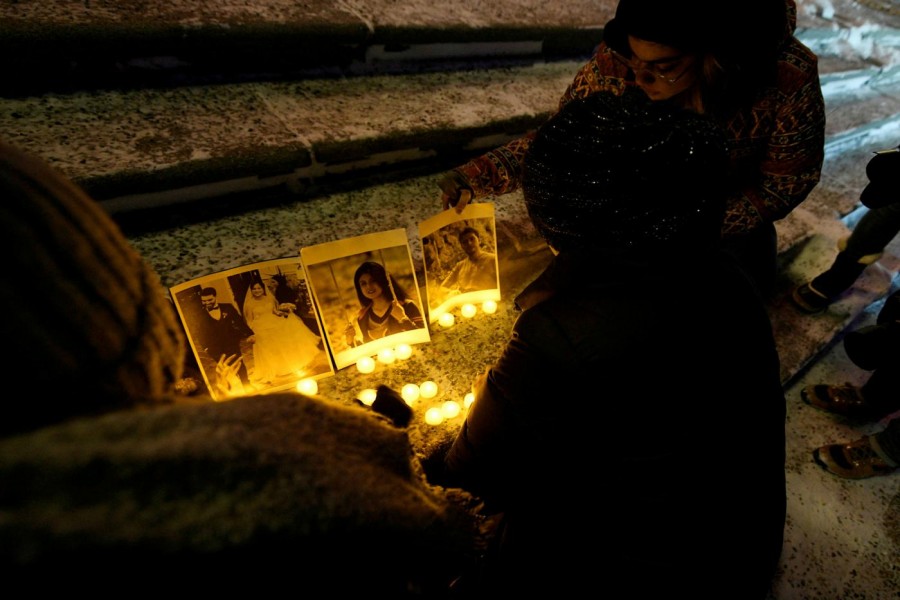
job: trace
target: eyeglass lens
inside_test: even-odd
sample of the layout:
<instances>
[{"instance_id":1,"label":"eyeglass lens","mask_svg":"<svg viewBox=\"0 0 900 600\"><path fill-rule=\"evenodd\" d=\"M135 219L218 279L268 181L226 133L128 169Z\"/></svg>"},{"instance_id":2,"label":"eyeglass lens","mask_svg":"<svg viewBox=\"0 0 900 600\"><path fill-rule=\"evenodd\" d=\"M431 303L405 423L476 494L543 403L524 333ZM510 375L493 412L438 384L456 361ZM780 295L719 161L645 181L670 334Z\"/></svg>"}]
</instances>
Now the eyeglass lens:
<instances>
[{"instance_id":1,"label":"eyeglass lens","mask_svg":"<svg viewBox=\"0 0 900 600\"><path fill-rule=\"evenodd\" d=\"M680 76L672 78L662 74L653 68L632 60L616 51L611 49L607 49L608 51L615 60L633 71L636 77L643 76L648 78L648 82L652 83L657 78L661 79L671 84L675 83Z\"/></svg>"}]
</instances>

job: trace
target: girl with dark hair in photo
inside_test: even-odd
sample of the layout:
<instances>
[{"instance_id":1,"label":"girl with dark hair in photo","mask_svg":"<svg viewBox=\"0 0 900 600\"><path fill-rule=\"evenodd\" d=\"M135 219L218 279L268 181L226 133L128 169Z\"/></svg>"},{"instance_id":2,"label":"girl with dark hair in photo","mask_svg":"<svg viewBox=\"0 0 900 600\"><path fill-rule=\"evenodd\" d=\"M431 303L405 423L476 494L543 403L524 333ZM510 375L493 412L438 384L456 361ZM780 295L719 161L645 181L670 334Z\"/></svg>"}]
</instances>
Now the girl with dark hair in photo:
<instances>
[{"instance_id":1,"label":"girl with dark hair in photo","mask_svg":"<svg viewBox=\"0 0 900 600\"><path fill-rule=\"evenodd\" d=\"M361 308L356 319L358 330L353 324L349 324L345 332L348 344L354 347L378 339L424 326L424 319L420 309L397 282L393 275L389 275L383 266L376 262L368 261L361 264L357 269L354 276L354 285ZM361 340L356 334L361 333Z\"/></svg>"}]
</instances>

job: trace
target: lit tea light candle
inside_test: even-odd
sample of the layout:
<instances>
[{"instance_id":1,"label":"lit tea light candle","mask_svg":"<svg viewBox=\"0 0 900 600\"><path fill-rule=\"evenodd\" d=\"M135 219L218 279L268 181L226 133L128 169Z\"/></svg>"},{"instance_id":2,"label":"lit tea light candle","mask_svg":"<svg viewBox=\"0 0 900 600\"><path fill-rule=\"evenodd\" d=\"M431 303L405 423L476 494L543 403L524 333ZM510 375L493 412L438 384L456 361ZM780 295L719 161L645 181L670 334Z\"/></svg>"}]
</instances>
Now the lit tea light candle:
<instances>
[{"instance_id":1,"label":"lit tea light candle","mask_svg":"<svg viewBox=\"0 0 900 600\"><path fill-rule=\"evenodd\" d=\"M375 369L375 362L373 358L369 357L363 357L358 360L356 365L359 372L365 374L372 373Z\"/></svg>"},{"instance_id":2,"label":"lit tea light candle","mask_svg":"<svg viewBox=\"0 0 900 600\"><path fill-rule=\"evenodd\" d=\"M309 395L313 395L317 394L318 390L318 386L316 380L310 378L306 378L301 380L297 382L296 387L297 391L301 393Z\"/></svg>"},{"instance_id":3,"label":"lit tea light candle","mask_svg":"<svg viewBox=\"0 0 900 600\"><path fill-rule=\"evenodd\" d=\"M412 353L412 349L410 345L406 344L400 344L395 349L395 354L397 359L405 360L409 358Z\"/></svg>"},{"instance_id":4,"label":"lit tea light candle","mask_svg":"<svg viewBox=\"0 0 900 600\"><path fill-rule=\"evenodd\" d=\"M432 398L436 396L438 392L438 387L436 383L432 381L424 381L420 386L420 393L423 398Z\"/></svg>"},{"instance_id":5,"label":"lit tea light candle","mask_svg":"<svg viewBox=\"0 0 900 600\"><path fill-rule=\"evenodd\" d=\"M451 313L445 313L439 317L439 324L443 327L448 328L454 325L455 321L455 316Z\"/></svg>"},{"instance_id":6,"label":"lit tea light candle","mask_svg":"<svg viewBox=\"0 0 900 600\"><path fill-rule=\"evenodd\" d=\"M464 400L464 405L467 410L474 402L475 398L474 393L470 392L465 395Z\"/></svg>"},{"instance_id":7,"label":"lit tea light candle","mask_svg":"<svg viewBox=\"0 0 900 600\"><path fill-rule=\"evenodd\" d=\"M420 394L420 389L418 385L410 383L403 386L401 391L401 395L404 400L408 405L412 405L419 398Z\"/></svg>"},{"instance_id":8,"label":"lit tea light candle","mask_svg":"<svg viewBox=\"0 0 900 600\"><path fill-rule=\"evenodd\" d=\"M467 318L471 318L475 316L477 309L474 304L467 303L461 307L460 311L463 317Z\"/></svg>"},{"instance_id":9,"label":"lit tea light candle","mask_svg":"<svg viewBox=\"0 0 900 600\"><path fill-rule=\"evenodd\" d=\"M389 348L385 348L378 352L378 358L379 362L386 364L390 364L396 361L396 356L394 350Z\"/></svg>"},{"instance_id":10,"label":"lit tea light candle","mask_svg":"<svg viewBox=\"0 0 900 600\"><path fill-rule=\"evenodd\" d=\"M357 397L363 404L367 406L371 406L374 402L376 398L377 394L377 390L370 388L366 388L361 391Z\"/></svg>"},{"instance_id":11,"label":"lit tea light candle","mask_svg":"<svg viewBox=\"0 0 900 600\"><path fill-rule=\"evenodd\" d=\"M444 402L441 406L441 411L445 418L451 419L459 415L461 411L459 404L457 402L450 400Z\"/></svg>"},{"instance_id":12,"label":"lit tea light candle","mask_svg":"<svg viewBox=\"0 0 900 600\"><path fill-rule=\"evenodd\" d=\"M444 419L443 413L441 409L436 407L432 407L427 410L424 417L427 424L432 425L438 425L442 423Z\"/></svg>"},{"instance_id":13,"label":"lit tea light candle","mask_svg":"<svg viewBox=\"0 0 900 600\"><path fill-rule=\"evenodd\" d=\"M494 314L497 309L497 303L492 300L486 300L482 305L482 309L484 313L489 314Z\"/></svg>"}]
</instances>

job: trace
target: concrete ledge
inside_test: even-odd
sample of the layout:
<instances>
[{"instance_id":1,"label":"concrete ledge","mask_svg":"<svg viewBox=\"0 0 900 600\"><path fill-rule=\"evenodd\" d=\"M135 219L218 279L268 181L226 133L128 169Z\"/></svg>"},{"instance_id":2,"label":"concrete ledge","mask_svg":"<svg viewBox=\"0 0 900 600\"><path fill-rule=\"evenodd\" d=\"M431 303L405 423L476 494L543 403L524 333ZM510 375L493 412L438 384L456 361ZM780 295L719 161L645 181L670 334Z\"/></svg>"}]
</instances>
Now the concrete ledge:
<instances>
[{"instance_id":1,"label":"concrete ledge","mask_svg":"<svg viewBox=\"0 0 900 600\"><path fill-rule=\"evenodd\" d=\"M334 174L343 176L381 164L385 169L430 156L460 159L532 129L545 120L581 62L572 61L467 72L409 74L405 75L186 87L176 89L113 91L0 99L0 128L9 142L46 159L102 202L136 194L171 197L174 190L256 177L262 189L273 175L293 174L298 179L317 179Z\"/></svg>"}]
</instances>

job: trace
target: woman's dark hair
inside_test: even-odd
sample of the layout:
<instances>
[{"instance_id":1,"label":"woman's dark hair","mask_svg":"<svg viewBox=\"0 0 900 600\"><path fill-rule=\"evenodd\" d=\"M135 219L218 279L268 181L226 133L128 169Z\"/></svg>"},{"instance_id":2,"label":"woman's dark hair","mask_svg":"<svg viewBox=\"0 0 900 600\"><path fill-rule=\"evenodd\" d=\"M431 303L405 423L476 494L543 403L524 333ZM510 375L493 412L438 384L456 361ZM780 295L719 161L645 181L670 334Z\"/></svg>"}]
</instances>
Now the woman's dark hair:
<instances>
[{"instance_id":1,"label":"woman's dark hair","mask_svg":"<svg viewBox=\"0 0 900 600\"><path fill-rule=\"evenodd\" d=\"M382 289L389 301L397 300L403 302L409 298L405 292L399 285L394 277L387 274L385 269L381 264L370 261L366 261L359 266L356 271L354 277L354 283L358 299L362 307L371 304L371 300L364 295L361 290L359 281L363 274L369 274ZM388 281L388 277L390 277L390 284Z\"/></svg>"},{"instance_id":2,"label":"woman's dark hair","mask_svg":"<svg viewBox=\"0 0 900 600\"><path fill-rule=\"evenodd\" d=\"M764 89L775 83L778 60L782 47L789 37L791 25L785 0L741 0L746 9L740 12L740 26L722 32L722 37L711 54L714 61L707 61L702 76L704 106L715 115L726 115L736 109L755 101Z\"/></svg>"},{"instance_id":3,"label":"woman's dark hair","mask_svg":"<svg viewBox=\"0 0 900 600\"><path fill-rule=\"evenodd\" d=\"M631 54L627 39L629 35L700 55L699 94L694 103L699 112L708 112L721 117L756 100L761 92L775 81L778 56L793 27L793 18L789 13L789 0L685 0L681 2L666 0L620 0L614 18L604 26L604 42L611 48L625 55ZM723 27L721 23L735 23L735 27ZM728 14L719 14L727 8ZM736 19L729 14L739 15Z\"/></svg>"}]
</instances>

